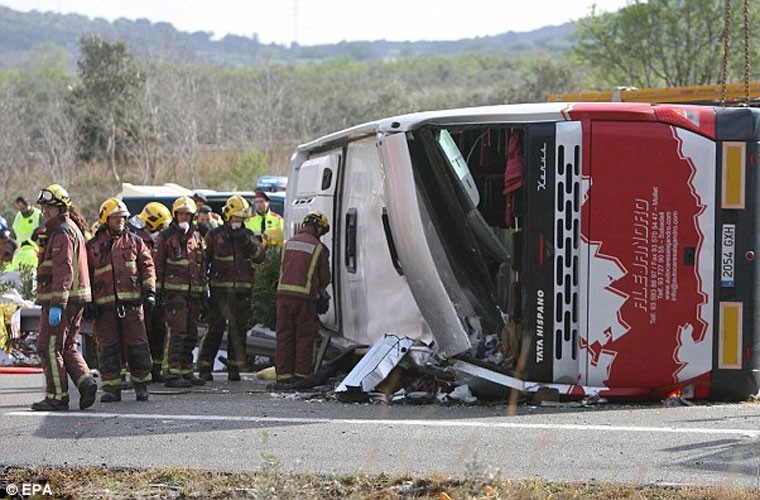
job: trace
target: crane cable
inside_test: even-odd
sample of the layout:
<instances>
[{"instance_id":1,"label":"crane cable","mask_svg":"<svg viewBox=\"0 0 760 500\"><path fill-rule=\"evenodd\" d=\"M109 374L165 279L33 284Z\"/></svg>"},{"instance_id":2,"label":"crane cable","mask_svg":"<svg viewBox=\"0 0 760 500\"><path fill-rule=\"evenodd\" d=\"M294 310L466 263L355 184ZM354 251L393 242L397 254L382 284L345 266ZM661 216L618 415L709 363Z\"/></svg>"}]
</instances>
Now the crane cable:
<instances>
[{"instance_id":1,"label":"crane cable","mask_svg":"<svg viewBox=\"0 0 760 500\"><path fill-rule=\"evenodd\" d=\"M744 80L744 97L746 106L750 106L750 25L750 17L749 0L744 0Z\"/></svg>"},{"instance_id":2,"label":"crane cable","mask_svg":"<svg viewBox=\"0 0 760 500\"><path fill-rule=\"evenodd\" d=\"M727 97L727 79L728 67L729 47L731 23L731 0L725 0L724 26L723 35L723 52L721 72L721 91L720 106L724 108Z\"/></svg>"},{"instance_id":3,"label":"crane cable","mask_svg":"<svg viewBox=\"0 0 760 500\"><path fill-rule=\"evenodd\" d=\"M725 0L725 6L723 40L723 52L721 76L721 94L720 105L724 107L727 97L728 61L729 57L731 24L732 12L731 0ZM749 0L744 0L743 5L743 23L744 45L744 104L749 106L750 102L750 19Z\"/></svg>"}]
</instances>

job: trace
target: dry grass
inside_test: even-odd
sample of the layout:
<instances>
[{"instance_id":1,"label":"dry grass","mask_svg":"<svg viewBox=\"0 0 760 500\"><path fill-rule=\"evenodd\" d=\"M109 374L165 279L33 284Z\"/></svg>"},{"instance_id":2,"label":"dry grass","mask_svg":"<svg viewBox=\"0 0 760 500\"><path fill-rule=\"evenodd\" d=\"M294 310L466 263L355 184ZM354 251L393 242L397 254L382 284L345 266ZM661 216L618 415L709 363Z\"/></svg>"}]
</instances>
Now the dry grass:
<instances>
[{"instance_id":1,"label":"dry grass","mask_svg":"<svg viewBox=\"0 0 760 500\"><path fill-rule=\"evenodd\" d=\"M56 498L89 499L165 498L266 498L289 499L316 498L339 499L386 499L407 498L430 499L576 499L671 499L675 500L718 499L739 500L759 498L756 490L733 488L642 486L630 486L606 484L556 483L534 480L519 481L474 479L458 480L435 475L425 478L416 478L405 476L327 476L283 473L276 457L269 457L261 471L249 473L229 473L170 468L135 470L120 470L92 467L70 468L20 468L8 467L0 471L0 483L48 482Z\"/></svg>"}]
</instances>

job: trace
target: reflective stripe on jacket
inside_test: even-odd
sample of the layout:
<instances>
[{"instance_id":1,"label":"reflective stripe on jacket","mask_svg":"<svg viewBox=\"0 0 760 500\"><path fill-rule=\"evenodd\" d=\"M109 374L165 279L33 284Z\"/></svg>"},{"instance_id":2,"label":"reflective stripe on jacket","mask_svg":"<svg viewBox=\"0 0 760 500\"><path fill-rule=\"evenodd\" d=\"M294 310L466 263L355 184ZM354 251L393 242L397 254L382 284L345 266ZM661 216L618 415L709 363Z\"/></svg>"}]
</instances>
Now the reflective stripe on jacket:
<instances>
[{"instance_id":1,"label":"reflective stripe on jacket","mask_svg":"<svg viewBox=\"0 0 760 500\"><path fill-rule=\"evenodd\" d=\"M56 305L65 307L69 300L83 303L91 300L91 293L84 237L79 229L66 212L45 223L47 239L44 252L37 269L37 303L41 305Z\"/></svg>"},{"instance_id":2,"label":"reflective stripe on jacket","mask_svg":"<svg viewBox=\"0 0 760 500\"><path fill-rule=\"evenodd\" d=\"M240 291L251 291L255 280L254 263L262 263L266 257L266 249L258 243L253 232L244 227L234 231L228 222L221 226L210 230L205 239L206 251L206 258L209 268L209 286L213 289L232 289Z\"/></svg>"},{"instance_id":3,"label":"reflective stripe on jacket","mask_svg":"<svg viewBox=\"0 0 760 500\"><path fill-rule=\"evenodd\" d=\"M157 285L157 290L170 293L178 293L199 296L206 295L206 269L204 244L197 230L192 230L188 233L184 233L174 222L168 228L161 232L156 242L156 251L155 258Z\"/></svg>"},{"instance_id":4,"label":"reflective stripe on jacket","mask_svg":"<svg viewBox=\"0 0 760 500\"><path fill-rule=\"evenodd\" d=\"M99 305L105 305L120 302L135 303L141 301L143 292L154 292L156 288L155 268L150 250L140 237L127 230L123 234L113 237L106 228L101 228L87 244L87 251L92 287L92 300Z\"/></svg>"},{"instance_id":5,"label":"reflective stripe on jacket","mask_svg":"<svg viewBox=\"0 0 760 500\"><path fill-rule=\"evenodd\" d=\"M281 273L277 291L277 297L289 297L316 301L320 291L324 290L330 282L329 251L309 229L304 229L297 235L288 240L284 247L281 265Z\"/></svg>"}]
</instances>

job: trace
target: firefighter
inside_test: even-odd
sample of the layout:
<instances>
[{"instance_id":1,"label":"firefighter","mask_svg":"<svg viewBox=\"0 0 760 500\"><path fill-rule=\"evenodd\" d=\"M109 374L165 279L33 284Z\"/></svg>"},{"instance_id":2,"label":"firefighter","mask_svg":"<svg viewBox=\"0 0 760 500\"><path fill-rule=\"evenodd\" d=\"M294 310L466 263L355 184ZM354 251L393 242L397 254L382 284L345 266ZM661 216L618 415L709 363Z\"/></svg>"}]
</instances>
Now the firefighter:
<instances>
[{"instance_id":1,"label":"firefighter","mask_svg":"<svg viewBox=\"0 0 760 500\"><path fill-rule=\"evenodd\" d=\"M32 410L45 411L69 410L68 375L72 378L80 393L79 409L86 409L94 403L98 387L84 359L77 350L77 339L82 318L84 304L91 299L90 283L87 267L87 257L83 233L86 223L76 207L72 205L68 192L58 184L53 184L40 191L37 203L42 206L46 239L42 255L37 270L37 303L42 305L37 349L46 378L46 398L32 405Z\"/></svg>"},{"instance_id":2,"label":"firefighter","mask_svg":"<svg viewBox=\"0 0 760 500\"><path fill-rule=\"evenodd\" d=\"M270 209L270 199L267 194L262 191L257 191L254 196L255 213L245 222L245 226L254 232L257 236L262 237L269 228L278 228L282 231L283 221L281 216Z\"/></svg>"},{"instance_id":3,"label":"firefighter","mask_svg":"<svg viewBox=\"0 0 760 500\"><path fill-rule=\"evenodd\" d=\"M183 196L174 201L172 208L173 221L170 226L161 232L156 242L156 257L157 285L164 308L167 328L162 369L166 387L189 387L193 385L202 385L206 382L193 374L193 350L196 346L198 334L197 322L206 294L206 268L203 241L193 223L193 217L197 210L197 206L191 197Z\"/></svg>"},{"instance_id":4,"label":"firefighter","mask_svg":"<svg viewBox=\"0 0 760 500\"><path fill-rule=\"evenodd\" d=\"M140 237L148 245L155 260L155 242L160 232L170 224L172 219L170 211L161 202L150 202L144 206L141 212L128 220L128 228ZM166 331L164 309L159 302L152 310L144 310L145 316L145 325L149 343L152 362L151 377L153 382L163 382L162 369L163 353Z\"/></svg>"},{"instance_id":5,"label":"firefighter","mask_svg":"<svg viewBox=\"0 0 760 500\"><path fill-rule=\"evenodd\" d=\"M201 346L199 357L199 376L207 381L213 380L212 372L214 362L224 331L228 326L228 380L233 381L240 381L240 370L247 365L246 346L246 331L249 325L251 316L251 301L255 275L254 264L263 262L266 257L266 251L263 244L259 244L253 232L242 225L250 215L251 207L248 201L240 195L234 195L228 199L222 211L224 222L222 226L211 230L206 237L206 259L209 269L210 304L208 318L209 327Z\"/></svg>"},{"instance_id":6,"label":"firefighter","mask_svg":"<svg viewBox=\"0 0 760 500\"><path fill-rule=\"evenodd\" d=\"M121 401L122 378L120 373L123 360L127 362L137 401L148 401L147 385L151 379L151 357L144 322L143 302L146 310L151 310L156 304L154 261L150 249L140 237L127 229L126 223L129 212L125 204L117 198L109 198L100 206L99 219L100 226L95 235L87 244L87 251L92 288L93 303L88 304L88 315L94 319L94 328L103 392L100 401L105 403Z\"/></svg>"},{"instance_id":7,"label":"firefighter","mask_svg":"<svg viewBox=\"0 0 760 500\"><path fill-rule=\"evenodd\" d=\"M288 384L296 383L312 374L315 344L318 333L318 323L317 300L330 283L329 254L327 247L320 242L319 238L330 230L327 218L320 212L316 211L307 214L303 220L301 231L285 243L281 264L281 273L276 295L277 310L276 331L276 348L275 361L278 386L283 389Z\"/></svg>"}]
</instances>

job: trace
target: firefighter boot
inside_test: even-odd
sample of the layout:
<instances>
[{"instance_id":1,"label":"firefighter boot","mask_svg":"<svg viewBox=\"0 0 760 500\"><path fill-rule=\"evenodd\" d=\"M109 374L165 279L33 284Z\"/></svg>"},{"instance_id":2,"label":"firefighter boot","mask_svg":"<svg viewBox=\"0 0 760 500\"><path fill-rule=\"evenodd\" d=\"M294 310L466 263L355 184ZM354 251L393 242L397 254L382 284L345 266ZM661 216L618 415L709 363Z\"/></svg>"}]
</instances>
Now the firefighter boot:
<instances>
[{"instance_id":1,"label":"firefighter boot","mask_svg":"<svg viewBox=\"0 0 760 500\"><path fill-rule=\"evenodd\" d=\"M161 365L156 365L155 363L152 367L151 371L152 381L154 383L162 383L165 381L161 370Z\"/></svg>"},{"instance_id":2,"label":"firefighter boot","mask_svg":"<svg viewBox=\"0 0 760 500\"><path fill-rule=\"evenodd\" d=\"M228 369L228 380L231 381L239 381L241 380L239 368L237 367L229 366Z\"/></svg>"},{"instance_id":3,"label":"firefighter boot","mask_svg":"<svg viewBox=\"0 0 760 500\"><path fill-rule=\"evenodd\" d=\"M62 400L58 400L54 399L46 398L38 402L36 402L31 405L31 409L35 411L65 411L69 410L69 398L65 396Z\"/></svg>"},{"instance_id":4,"label":"firefighter boot","mask_svg":"<svg viewBox=\"0 0 760 500\"><path fill-rule=\"evenodd\" d=\"M139 384L134 384L134 388L136 396L136 401L148 401L149 399L148 387L146 383L141 383Z\"/></svg>"},{"instance_id":5,"label":"firefighter boot","mask_svg":"<svg viewBox=\"0 0 760 500\"><path fill-rule=\"evenodd\" d=\"M104 403L117 402L121 401L121 389L118 387L107 387L103 389L103 394L101 395L100 402Z\"/></svg>"},{"instance_id":6,"label":"firefighter boot","mask_svg":"<svg viewBox=\"0 0 760 500\"><path fill-rule=\"evenodd\" d=\"M192 387L193 384L188 380L181 377L172 377L170 378L165 378L164 386L170 388L185 388Z\"/></svg>"},{"instance_id":7,"label":"firefighter boot","mask_svg":"<svg viewBox=\"0 0 760 500\"><path fill-rule=\"evenodd\" d=\"M83 380L79 389L80 395L79 406L81 411L88 408L94 404L96 398L97 388L97 383L92 377L88 377Z\"/></svg>"},{"instance_id":8,"label":"firefighter boot","mask_svg":"<svg viewBox=\"0 0 760 500\"><path fill-rule=\"evenodd\" d=\"M205 385L207 381L203 379L198 377L193 373L190 373L183 376L184 380L189 381L193 386L198 385Z\"/></svg>"},{"instance_id":9,"label":"firefighter boot","mask_svg":"<svg viewBox=\"0 0 760 500\"><path fill-rule=\"evenodd\" d=\"M212 373L210 371L200 370L198 374L199 378L207 382L210 382L214 380Z\"/></svg>"}]
</instances>

